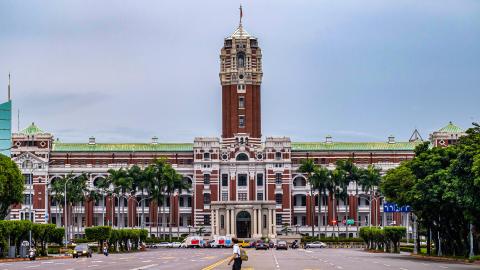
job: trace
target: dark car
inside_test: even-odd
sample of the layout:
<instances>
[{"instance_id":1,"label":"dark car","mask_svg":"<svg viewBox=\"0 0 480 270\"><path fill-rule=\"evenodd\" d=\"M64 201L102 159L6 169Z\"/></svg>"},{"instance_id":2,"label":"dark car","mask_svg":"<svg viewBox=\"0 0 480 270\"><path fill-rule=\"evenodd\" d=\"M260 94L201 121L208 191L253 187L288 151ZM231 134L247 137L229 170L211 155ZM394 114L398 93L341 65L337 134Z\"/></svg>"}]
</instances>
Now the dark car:
<instances>
[{"instance_id":1,"label":"dark car","mask_svg":"<svg viewBox=\"0 0 480 270\"><path fill-rule=\"evenodd\" d=\"M258 250L260 249L267 250L269 249L269 247L266 243L261 240L260 240L256 242L255 245L255 249Z\"/></svg>"},{"instance_id":2,"label":"dark car","mask_svg":"<svg viewBox=\"0 0 480 270\"><path fill-rule=\"evenodd\" d=\"M270 241L268 245L270 249L271 248L274 248L275 247L275 243L272 241Z\"/></svg>"},{"instance_id":3,"label":"dark car","mask_svg":"<svg viewBox=\"0 0 480 270\"><path fill-rule=\"evenodd\" d=\"M288 246L286 241L278 241L276 246L276 250L285 249L283 250L288 250Z\"/></svg>"},{"instance_id":4,"label":"dark car","mask_svg":"<svg viewBox=\"0 0 480 270\"><path fill-rule=\"evenodd\" d=\"M78 244L74 249L73 254L73 258L77 258L81 256L92 257L92 251L88 244Z\"/></svg>"}]
</instances>

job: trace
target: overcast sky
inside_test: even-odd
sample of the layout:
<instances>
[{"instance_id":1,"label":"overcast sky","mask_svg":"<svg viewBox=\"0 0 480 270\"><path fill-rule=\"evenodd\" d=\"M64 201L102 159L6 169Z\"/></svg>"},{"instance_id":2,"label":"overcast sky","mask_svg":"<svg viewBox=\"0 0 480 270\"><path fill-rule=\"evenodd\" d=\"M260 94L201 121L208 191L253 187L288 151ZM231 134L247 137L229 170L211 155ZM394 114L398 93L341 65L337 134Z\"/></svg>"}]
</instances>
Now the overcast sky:
<instances>
[{"instance_id":1,"label":"overcast sky","mask_svg":"<svg viewBox=\"0 0 480 270\"><path fill-rule=\"evenodd\" d=\"M480 121L480 0L322 1L276 1L243 0L245 30L258 38L263 53L262 116L263 136L289 136L295 141L323 141L326 135L332 135L336 141L384 141L392 133L399 140L407 140L415 127L425 136L452 121L465 128L473 121ZM0 0L0 83L6 91L0 96L6 98L7 74L11 70L14 110L20 109L20 128L32 122L64 141L87 142L90 135L102 142L119 142L148 141L155 135L165 142L192 142L195 136L221 136L221 90L219 80L219 54L224 38L233 32L238 25L239 1L112 1L16 1ZM13 121L13 130L17 131L17 122Z\"/></svg>"}]
</instances>

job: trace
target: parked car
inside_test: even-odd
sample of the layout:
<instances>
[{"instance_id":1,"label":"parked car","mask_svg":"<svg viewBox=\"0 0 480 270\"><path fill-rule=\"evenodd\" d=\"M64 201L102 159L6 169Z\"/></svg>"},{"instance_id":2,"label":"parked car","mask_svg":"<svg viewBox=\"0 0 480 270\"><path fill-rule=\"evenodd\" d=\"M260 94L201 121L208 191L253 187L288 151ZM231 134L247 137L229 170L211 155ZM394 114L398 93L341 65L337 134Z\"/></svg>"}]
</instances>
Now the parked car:
<instances>
[{"instance_id":1,"label":"parked car","mask_svg":"<svg viewBox=\"0 0 480 270\"><path fill-rule=\"evenodd\" d=\"M286 241L281 240L277 242L276 246L276 250L281 250L279 249L288 250L288 245Z\"/></svg>"},{"instance_id":2,"label":"parked car","mask_svg":"<svg viewBox=\"0 0 480 270\"><path fill-rule=\"evenodd\" d=\"M171 245L170 244L169 242L163 242L156 244L156 247L159 248L167 248Z\"/></svg>"},{"instance_id":3,"label":"parked car","mask_svg":"<svg viewBox=\"0 0 480 270\"><path fill-rule=\"evenodd\" d=\"M248 248L250 247L250 243L247 241L243 241L245 240L241 241L237 244L241 247L244 248Z\"/></svg>"},{"instance_id":4,"label":"parked car","mask_svg":"<svg viewBox=\"0 0 480 270\"><path fill-rule=\"evenodd\" d=\"M325 243L321 242L310 242L312 243L308 243L305 245L305 249L310 248L325 248L328 246Z\"/></svg>"},{"instance_id":5,"label":"parked car","mask_svg":"<svg viewBox=\"0 0 480 270\"><path fill-rule=\"evenodd\" d=\"M181 247L181 243L179 242L173 242L169 244L169 247L172 248L180 248Z\"/></svg>"},{"instance_id":6,"label":"parked car","mask_svg":"<svg viewBox=\"0 0 480 270\"><path fill-rule=\"evenodd\" d=\"M92 251L88 244L80 244L76 246L73 251L73 258L77 258L81 256L92 257Z\"/></svg>"},{"instance_id":7,"label":"parked car","mask_svg":"<svg viewBox=\"0 0 480 270\"><path fill-rule=\"evenodd\" d=\"M258 250L260 249L267 250L269 249L269 247L264 241L260 240L258 240L255 244L255 249Z\"/></svg>"}]
</instances>

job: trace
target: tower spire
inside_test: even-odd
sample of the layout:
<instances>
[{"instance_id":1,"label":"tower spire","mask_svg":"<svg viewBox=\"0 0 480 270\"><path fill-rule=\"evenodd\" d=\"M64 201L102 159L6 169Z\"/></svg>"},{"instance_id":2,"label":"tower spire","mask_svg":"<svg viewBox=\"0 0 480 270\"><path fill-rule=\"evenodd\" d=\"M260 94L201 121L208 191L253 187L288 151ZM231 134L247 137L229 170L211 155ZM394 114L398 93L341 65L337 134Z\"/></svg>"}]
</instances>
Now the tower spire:
<instances>
[{"instance_id":1,"label":"tower spire","mask_svg":"<svg viewBox=\"0 0 480 270\"><path fill-rule=\"evenodd\" d=\"M240 14L239 27L242 27L242 23L243 11L241 3L239 9L240 10Z\"/></svg>"},{"instance_id":2,"label":"tower spire","mask_svg":"<svg viewBox=\"0 0 480 270\"><path fill-rule=\"evenodd\" d=\"M8 101L10 101L11 97L11 75L9 71L8 78Z\"/></svg>"}]
</instances>

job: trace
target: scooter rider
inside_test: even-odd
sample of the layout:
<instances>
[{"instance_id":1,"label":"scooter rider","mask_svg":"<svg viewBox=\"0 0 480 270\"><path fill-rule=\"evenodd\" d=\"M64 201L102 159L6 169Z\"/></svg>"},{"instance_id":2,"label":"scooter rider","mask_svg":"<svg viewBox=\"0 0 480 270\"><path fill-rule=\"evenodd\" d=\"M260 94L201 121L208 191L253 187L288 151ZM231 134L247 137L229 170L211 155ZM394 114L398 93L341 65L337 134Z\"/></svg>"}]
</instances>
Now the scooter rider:
<instances>
[{"instance_id":1,"label":"scooter rider","mask_svg":"<svg viewBox=\"0 0 480 270\"><path fill-rule=\"evenodd\" d=\"M110 255L108 253L108 244L106 243L104 243L103 248L103 254L106 256Z\"/></svg>"}]
</instances>

